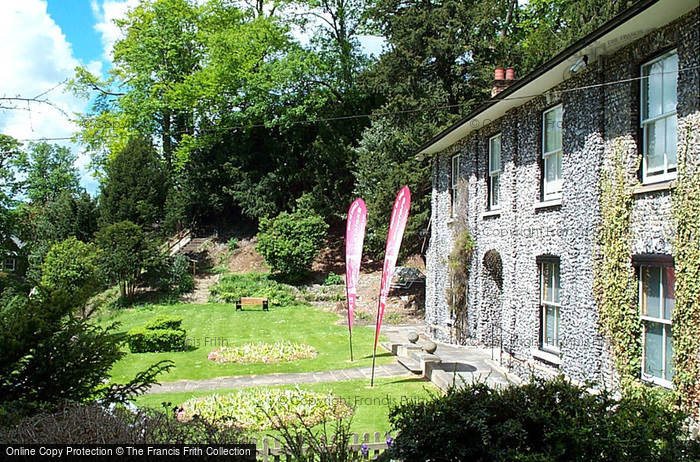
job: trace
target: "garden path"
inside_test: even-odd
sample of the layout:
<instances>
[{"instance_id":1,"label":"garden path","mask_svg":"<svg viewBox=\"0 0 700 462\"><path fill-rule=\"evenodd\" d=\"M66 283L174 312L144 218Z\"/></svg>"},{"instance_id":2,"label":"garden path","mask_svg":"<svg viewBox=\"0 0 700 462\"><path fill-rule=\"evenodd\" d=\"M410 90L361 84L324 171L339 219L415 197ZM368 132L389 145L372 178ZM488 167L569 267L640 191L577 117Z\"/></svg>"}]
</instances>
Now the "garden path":
<instances>
[{"instance_id":1,"label":"garden path","mask_svg":"<svg viewBox=\"0 0 700 462\"><path fill-rule=\"evenodd\" d=\"M147 393L162 393L181 392L199 390L210 390L264 386L289 385L304 383L311 383L332 382L365 379L369 382L371 373L371 367L354 368L300 373L283 373L260 375L221 377L202 380L183 380L172 382L165 382L159 385L153 385ZM375 366L375 378L385 378L403 376L411 376L410 372L402 365L396 363L392 364Z\"/></svg>"}]
</instances>

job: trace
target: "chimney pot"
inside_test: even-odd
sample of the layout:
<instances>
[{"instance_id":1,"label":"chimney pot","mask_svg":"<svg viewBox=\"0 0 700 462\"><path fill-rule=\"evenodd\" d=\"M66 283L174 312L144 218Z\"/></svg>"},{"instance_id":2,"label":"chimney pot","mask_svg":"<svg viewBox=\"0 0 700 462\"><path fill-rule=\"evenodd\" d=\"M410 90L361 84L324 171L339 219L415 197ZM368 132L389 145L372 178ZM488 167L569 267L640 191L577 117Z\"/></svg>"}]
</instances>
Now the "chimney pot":
<instances>
[{"instance_id":1,"label":"chimney pot","mask_svg":"<svg viewBox=\"0 0 700 462\"><path fill-rule=\"evenodd\" d=\"M499 67L498 67L495 69L494 80L504 80L504 69Z\"/></svg>"},{"instance_id":2,"label":"chimney pot","mask_svg":"<svg viewBox=\"0 0 700 462\"><path fill-rule=\"evenodd\" d=\"M508 80L514 80L515 78L515 72L513 68L512 67L508 67L505 74L505 79Z\"/></svg>"}]
</instances>

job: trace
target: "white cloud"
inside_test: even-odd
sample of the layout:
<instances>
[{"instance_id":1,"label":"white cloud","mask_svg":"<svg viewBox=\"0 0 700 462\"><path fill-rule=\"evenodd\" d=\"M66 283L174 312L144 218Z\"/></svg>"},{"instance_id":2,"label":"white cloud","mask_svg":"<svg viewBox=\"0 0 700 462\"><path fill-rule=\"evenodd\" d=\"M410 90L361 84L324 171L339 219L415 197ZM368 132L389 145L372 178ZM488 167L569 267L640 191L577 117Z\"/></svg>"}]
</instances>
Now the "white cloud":
<instances>
[{"instance_id":1,"label":"white cloud","mask_svg":"<svg viewBox=\"0 0 700 462\"><path fill-rule=\"evenodd\" d=\"M64 91L64 87L60 84L73 76L75 67L82 64L74 57L72 47L59 27L48 15L46 2L41 0L24 0L20 2L0 2L0 52L0 96L31 98L47 92L43 97L51 101L57 108L43 104L20 105L21 109L0 111L0 131L21 140L48 138L66 138L72 136L77 128L70 120L74 113L85 111L88 103ZM84 184L94 189L94 183L88 175L83 175ZM70 146L75 153L79 149L67 141L50 141ZM99 71L100 63L88 63L90 69ZM83 167L81 173L85 173L86 158L82 157L79 162Z\"/></svg>"},{"instance_id":2,"label":"white cloud","mask_svg":"<svg viewBox=\"0 0 700 462\"><path fill-rule=\"evenodd\" d=\"M140 3L139 0L106 0L100 3L98 0L91 0L91 7L97 22L93 28L100 34L103 50L103 59L107 62L112 62L112 53L114 45L122 36L121 30L113 21L125 18L128 11L134 8Z\"/></svg>"}]
</instances>

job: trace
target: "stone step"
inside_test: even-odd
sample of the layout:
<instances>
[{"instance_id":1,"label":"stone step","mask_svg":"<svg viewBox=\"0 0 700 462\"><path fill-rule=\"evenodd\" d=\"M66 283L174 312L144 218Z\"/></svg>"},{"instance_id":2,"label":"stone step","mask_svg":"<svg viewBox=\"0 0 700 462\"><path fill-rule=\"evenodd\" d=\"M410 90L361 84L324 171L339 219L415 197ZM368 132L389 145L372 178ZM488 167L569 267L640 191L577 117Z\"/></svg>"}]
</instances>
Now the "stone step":
<instances>
[{"instance_id":1,"label":"stone step","mask_svg":"<svg viewBox=\"0 0 700 462\"><path fill-rule=\"evenodd\" d=\"M416 361L415 359L403 357L397 357L398 362L408 369L411 372L415 374L423 374L423 369L419 361Z\"/></svg>"}]
</instances>

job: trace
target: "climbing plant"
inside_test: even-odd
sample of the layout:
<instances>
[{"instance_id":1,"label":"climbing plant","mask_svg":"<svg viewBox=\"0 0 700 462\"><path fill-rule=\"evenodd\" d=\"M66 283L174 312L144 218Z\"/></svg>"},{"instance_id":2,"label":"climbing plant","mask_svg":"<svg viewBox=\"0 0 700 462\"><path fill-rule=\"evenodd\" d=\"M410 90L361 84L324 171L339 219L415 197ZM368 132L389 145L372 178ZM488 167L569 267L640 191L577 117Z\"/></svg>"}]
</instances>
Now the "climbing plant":
<instances>
[{"instance_id":1,"label":"climbing plant","mask_svg":"<svg viewBox=\"0 0 700 462\"><path fill-rule=\"evenodd\" d=\"M672 193L672 210L675 226L675 237L673 242L675 269L675 305L672 317L673 327L673 359L675 370L673 380L674 386L680 395L683 406L690 412L700 415L700 330L700 159L691 159L691 152L696 152L700 146L700 117L690 116L679 132L677 185Z\"/></svg>"},{"instance_id":2,"label":"climbing plant","mask_svg":"<svg viewBox=\"0 0 700 462\"><path fill-rule=\"evenodd\" d=\"M475 242L468 230L465 230L457 235L455 239L454 248L449 257L448 262L450 285L447 292L447 296L448 304L452 313L454 314L457 340L461 343L463 334L462 327L465 323L466 312L467 308L468 285L471 263Z\"/></svg>"},{"instance_id":3,"label":"climbing plant","mask_svg":"<svg viewBox=\"0 0 700 462\"><path fill-rule=\"evenodd\" d=\"M630 188L624 160L626 153L623 143L619 141L606 151L606 163L601 176L600 189L601 222L598 231L594 286L595 295L600 311L599 323L602 331L610 341L615 365L620 377L623 388L639 376L641 368L641 335L642 327L637 305L635 301L637 288L631 262L631 217L633 198Z\"/></svg>"}]
</instances>

